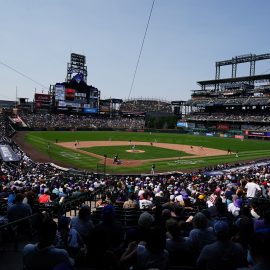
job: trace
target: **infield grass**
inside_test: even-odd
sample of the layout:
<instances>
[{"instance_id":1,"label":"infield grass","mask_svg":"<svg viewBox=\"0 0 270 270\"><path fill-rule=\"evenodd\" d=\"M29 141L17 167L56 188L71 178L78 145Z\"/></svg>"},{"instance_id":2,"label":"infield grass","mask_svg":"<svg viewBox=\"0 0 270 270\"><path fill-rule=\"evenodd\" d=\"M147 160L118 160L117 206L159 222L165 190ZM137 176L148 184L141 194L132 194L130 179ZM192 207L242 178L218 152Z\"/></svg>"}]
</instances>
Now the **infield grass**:
<instances>
[{"instance_id":1,"label":"infield grass","mask_svg":"<svg viewBox=\"0 0 270 270\"><path fill-rule=\"evenodd\" d=\"M227 150L229 149L234 152L239 151L238 159L234 154L221 156L209 157L194 157L194 158L155 162L156 166L156 171L169 171L199 168L228 162L233 163L241 161L267 158L270 157L270 142L257 140L244 140L243 142L238 139L200 136L193 135L160 133L118 132L74 131L76 132L55 131L33 132L26 133L26 141L31 144L40 151L49 155L52 161L60 161L72 167L91 170L95 171L99 160L96 158L67 149L54 144L56 139L60 142L91 141L105 141L109 140L116 141L132 141L157 142L181 144L207 147L216 149ZM152 162L147 162L138 167L110 166L107 167L107 172L114 173L150 173ZM100 154L105 155L104 150L100 149ZM162 158L158 153L157 156L150 158ZM48 142L51 143L50 149L47 148ZM123 155L119 157L125 159ZM97 149L105 147L96 147ZM141 154L138 154L141 160ZM114 149L112 155L115 154ZM94 149L92 147L90 151ZM178 153L181 151L175 151ZM167 155L166 157L171 157Z\"/></svg>"},{"instance_id":2,"label":"infield grass","mask_svg":"<svg viewBox=\"0 0 270 270\"><path fill-rule=\"evenodd\" d=\"M134 160L140 160L160 158L176 157L189 156L191 155L182 151L172 150L159 147L151 146L140 145L136 145L136 150L140 150L144 151L143 153L135 152L128 152L126 151L131 150L131 146L108 146L98 147L80 148L86 151L94 153L102 156L106 154L108 158L114 158L114 157L118 152L119 156L119 159Z\"/></svg>"}]
</instances>

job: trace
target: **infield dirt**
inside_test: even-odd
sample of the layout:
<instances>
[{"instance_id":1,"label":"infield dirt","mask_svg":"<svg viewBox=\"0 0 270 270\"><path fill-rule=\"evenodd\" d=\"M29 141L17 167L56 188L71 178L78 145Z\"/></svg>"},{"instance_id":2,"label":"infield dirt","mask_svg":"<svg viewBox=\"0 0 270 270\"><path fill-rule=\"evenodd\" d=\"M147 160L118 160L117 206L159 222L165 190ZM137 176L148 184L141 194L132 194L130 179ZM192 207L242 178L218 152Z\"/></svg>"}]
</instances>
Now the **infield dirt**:
<instances>
[{"instance_id":1,"label":"infield dirt","mask_svg":"<svg viewBox=\"0 0 270 270\"><path fill-rule=\"evenodd\" d=\"M166 158L161 158L142 160L121 160L121 166L138 166L146 162L154 162L166 160L172 160L192 158L199 157L204 157L226 155L227 151L209 148L203 147L194 146L177 144L161 143L153 143L153 147L157 147L174 150L185 152L193 156L172 157ZM102 146L126 146L130 145L130 141L80 141L75 147L75 142L69 142L57 143L57 145L79 152L83 154L95 157L100 159L100 163L104 163L104 157L81 149L79 148L86 148ZM107 157L106 164L110 166L120 166L113 163L113 159ZM143 145L150 146L149 142L136 142L135 145Z\"/></svg>"}]
</instances>

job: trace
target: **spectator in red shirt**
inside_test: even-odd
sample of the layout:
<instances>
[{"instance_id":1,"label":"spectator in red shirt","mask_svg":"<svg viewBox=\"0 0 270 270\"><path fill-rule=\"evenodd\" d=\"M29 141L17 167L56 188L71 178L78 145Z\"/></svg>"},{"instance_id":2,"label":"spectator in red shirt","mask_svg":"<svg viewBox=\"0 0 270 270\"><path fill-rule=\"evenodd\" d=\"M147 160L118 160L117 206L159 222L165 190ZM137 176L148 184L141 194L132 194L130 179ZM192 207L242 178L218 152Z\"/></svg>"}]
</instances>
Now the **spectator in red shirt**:
<instances>
[{"instance_id":1,"label":"spectator in red shirt","mask_svg":"<svg viewBox=\"0 0 270 270\"><path fill-rule=\"evenodd\" d=\"M44 194L40 195L38 200L40 204L41 203L46 203L51 202L50 193L51 192L47 189L48 190L45 190Z\"/></svg>"}]
</instances>

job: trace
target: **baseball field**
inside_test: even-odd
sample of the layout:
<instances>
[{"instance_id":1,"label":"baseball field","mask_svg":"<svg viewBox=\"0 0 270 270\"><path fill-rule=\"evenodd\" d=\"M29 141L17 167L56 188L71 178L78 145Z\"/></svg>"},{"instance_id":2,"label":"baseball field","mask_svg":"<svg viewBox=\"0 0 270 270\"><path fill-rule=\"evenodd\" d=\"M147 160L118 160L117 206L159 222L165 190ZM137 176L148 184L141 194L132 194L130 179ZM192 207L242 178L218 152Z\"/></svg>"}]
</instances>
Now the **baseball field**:
<instances>
[{"instance_id":1,"label":"baseball field","mask_svg":"<svg viewBox=\"0 0 270 270\"><path fill-rule=\"evenodd\" d=\"M178 171L182 171L196 168L200 168L223 163L234 163L251 160L268 158L270 155L270 142L266 141L252 140L246 140L242 141L238 139L200 136L195 135L139 132L128 132L68 131L45 131L43 132L35 131L17 134L15 140L34 160L52 162L63 166L93 171L97 171L97 166L101 167L106 164L106 173L150 173L152 164L155 164L155 172ZM114 162L117 155L118 162ZM232 153L227 153L229 149Z\"/></svg>"}]
</instances>

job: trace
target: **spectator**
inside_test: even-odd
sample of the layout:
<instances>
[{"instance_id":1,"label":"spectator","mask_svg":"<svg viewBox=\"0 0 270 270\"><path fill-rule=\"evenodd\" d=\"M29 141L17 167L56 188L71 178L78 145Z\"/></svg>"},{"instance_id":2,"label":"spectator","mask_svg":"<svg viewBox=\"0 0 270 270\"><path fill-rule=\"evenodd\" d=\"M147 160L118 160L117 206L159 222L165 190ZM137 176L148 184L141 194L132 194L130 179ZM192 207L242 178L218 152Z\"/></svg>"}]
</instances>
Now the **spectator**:
<instances>
[{"instance_id":1,"label":"spectator","mask_svg":"<svg viewBox=\"0 0 270 270\"><path fill-rule=\"evenodd\" d=\"M124 202L123 207L124 209L133 208L138 208L138 204L135 199L135 195L133 192L129 194L128 200Z\"/></svg>"},{"instance_id":2,"label":"spectator","mask_svg":"<svg viewBox=\"0 0 270 270\"><path fill-rule=\"evenodd\" d=\"M131 242L130 244L122 256L120 261L124 265L131 265L135 266L139 270L144 269L157 268L161 270L166 269L168 264L168 259L169 259L167 250L165 250L166 240L165 236L165 232L158 227L152 227L149 231L148 236L147 234L146 242L141 242L137 245L135 242Z\"/></svg>"},{"instance_id":3,"label":"spectator","mask_svg":"<svg viewBox=\"0 0 270 270\"><path fill-rule=\"evenodd\" d=\"M93 222L92 222L90 218L91 216L90 207L87 205L82 205L79 211L79 215L71 219L71 228L75 229L80 235L84 241L85 240L86 240L89 235L94 228Z\"/></svg>"},{"instance_id":4,"label":"spectator","mask_svg":"<svg viewBox=\"0 0 270 270\"><path fill-rule=\"evenodd\" d=\"M10 222L18 220L26 217L31 215L32 213L31 207L27 204L22 203L22 202L24 198L22 194L20 193L18 193L14 201L14 205L13 205L8 209L7 214L8 219Z\"/></svg>"},{"instance_id":5,"label":"spectator","mask_svg":"<svg viewBox=\"0 0 270 270\"><path fill-rule=\"evenodd\" d=\"M233 195L232 198L233 202L228 205L228 212L229 212L235 217L239 216L240 210L242 203L241 199L239 199L237 195Z\"/></svg>"},{"instance_id":6,"label":"spectator","mask_svg":"<svg viewBox=\"0 0 270 270\"><path fill-rule=\"evenodd\" d=\"M92 267L95 269L101 269L108 270L106 269L114 270L118 270L119 268L119 260L111 246L111 244L107 234L104 233L103 229L97 228L95 228L90 236L88 243L87 249L88 251L85 257L83 262L84 266L88 267Z\"/></svg>"},{"instance_id":7,"label":"spectator","mask_svg":"<svg viewBox=\"0 0 270 270\"><path fill-rule=\"evenodd\" d=\"M206 216L199 212L194 216L193 221L192 219L194 229L191 230L189 236L194 247L199 253L205 245L213 243L216 239L215 234L214 236L213 228L209 227L208 226L208 221L206 217Z\"/></svg>"},{"instance_id":8,"label":"spectator","mask_svg":"<svg viewBox=\"0 0 270 270\"><path fill-rule=\"evenodd\" d=\"M145 192L142 195L142 197L139 201L139 208L142 209L151 209L153 205L152 201L148 199L148 194L149 193Z\"/></svg>"},{"instance_id":9,"label":"spectator","mask_svg":"<svg viewBox=\"0 0 270 270\"><path fill-rule=\"evenodd\" d=\"M263 219L257 220L254 221L254 226L255 232L269 232L270 234L270 210L267 210L264 214L264 215Z\"/></svg>"},{"instance_id":10,"label":"spectator","mask_svg":"<svg viewBox=\"0 0 270 270\"><path fill-rule=\"evenodd\" d=\"M245 189L247 190L247 196L248 198L252 198L257 197L259 191L260 193L261 189L258 184L255 183L253 178L251 178L247 181L249 182L245 185Z\"/></svg>"},{"instance_id":11,"label":"spectator","mask_svg":"<svg viewBox=\"0 0 270 270\"><path fill-rule=\"evenodd\" d=\"M268 250L270 239L270 233L268 232L257 232L259 233L255 233L251 241L250 246L250 261L252 261L253 265L253 267L249 268L241 268L241 270L265 270L270 269L270 265L269 248Z\"/></svg>"},{"instance_id":12,"label":"spectator","mask_svg":"<svg viewBox=\"0 0 270 270\"><path fill-rule=\"evenodd\" d=\"M123 242L124 238L124 232L121 223L115 219L115 211L112 205L108 205L103 208L102 215L102 219L101 223L96 226L96 228L102 231L106 235L112 249L117 250Z\"/></svg>"},{"instance_id":13,"label":"spectator","mask_svg":"<svg viewBox=\"0 0 270 270\"><path fill-rule=\"evenodd\" d=\"M45 189L44 194L40 195L38 200L40 204L47 203L51 202L50 193L49 189Z\"/></svg>"},{"instance_id":14,"label":"spectator","mask_svg":"<svg viewBox=\"0 0 270 270\"><path fill-rule=\"evenodd\" d=\"M213 270L217 269L222 270L234 270L238 267L241 267L245 265L245 261L244 254L243 250L240 244L233 243L229 239L229 225L224 221L219 221L215 223L214 228L215 234L216 232L217 241L212 244L207 245L203 248L197 261L197 266L201 269Z\"/></svg>"},{"instance_id":15,"label":"spectator","mask_svg":"<svg viewBox=\"0 0 270 270\"><path fill-rule=\"evenodd\" d=\"M57 226L55 222L51 220L46 220L42 222L39 228L38 237L38 244L29 244L24 247L23 252L23 260L24 266L27 270L36 269L44 270L53 269L60 264L64 264L66 268L63 269L73 269L72 265L74 264L73 260L69 256L66 250L56 248L52 245L55 239Z\"/></svg>"},{"instance_id":16,"label":"spectator","mask_svg":"<svg viewBox=\"0 0 270 270\"><path fill-rule=\"evenodd\" d=\"M69 217L61 216L58 220L58 231L57 229L56 237L54 243L55 247L60 248L67 250L71 257L75 257L79 253L80 249L84 248L84 244L82 239L79 234L75 229L69 227L71 219Z\"/></svg>"},{"instance_id":17,"label":"spectator","mask_svg":"<svg viewBox=\"0 0 270 270\"><path fill-rule=\"evenodd\" d=\"M184 223L183 221L179 223L174 219L172 218L168 220L167 220L166 224L167 230L166 249L169 253L169 260L171 265L176 266L183 266L194 265L194 256L192 244L191 240L187 237L184 237L184 232L183 227Z\"/></svg>"}]
</instances>

